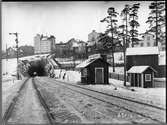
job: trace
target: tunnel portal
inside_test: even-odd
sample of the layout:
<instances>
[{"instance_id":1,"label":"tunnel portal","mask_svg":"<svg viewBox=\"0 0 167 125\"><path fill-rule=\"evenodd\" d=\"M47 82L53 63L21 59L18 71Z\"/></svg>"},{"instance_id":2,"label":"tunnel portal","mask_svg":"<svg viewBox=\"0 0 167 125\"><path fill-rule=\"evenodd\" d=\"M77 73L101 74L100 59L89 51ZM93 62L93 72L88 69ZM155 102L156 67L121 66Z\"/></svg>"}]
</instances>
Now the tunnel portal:
<instances>
[{"instance_id":1,"label":"tunnel portal","mask_svg":"<svg viewBox=\"0 0 167 125\"><path fill-rule=\"evenodd\" d=\"M45 65L44 61L40 60L36 60L38 61L34 61L30 62L30 65L28 69L27 68L27 72L30 77L39 76L47 76L47 73L45 69Z\"/></svg>"}]
</instances>

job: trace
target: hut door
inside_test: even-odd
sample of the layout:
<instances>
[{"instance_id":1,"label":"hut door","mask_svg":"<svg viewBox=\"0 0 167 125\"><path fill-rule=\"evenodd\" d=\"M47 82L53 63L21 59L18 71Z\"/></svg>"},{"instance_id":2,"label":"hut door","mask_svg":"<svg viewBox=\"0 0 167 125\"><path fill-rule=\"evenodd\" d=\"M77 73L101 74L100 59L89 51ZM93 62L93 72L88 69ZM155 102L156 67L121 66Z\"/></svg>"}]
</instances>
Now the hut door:
<instances>
[{"instance_id":1,"label":"hut door","mask_svg":"<svg viewBox=\"0 0 167 125\"><path fill-rule=\"evenodd\" d=\"M95 68L95 83L104 83L104 69L102 68Z\"/></svg>"}]
</instances>

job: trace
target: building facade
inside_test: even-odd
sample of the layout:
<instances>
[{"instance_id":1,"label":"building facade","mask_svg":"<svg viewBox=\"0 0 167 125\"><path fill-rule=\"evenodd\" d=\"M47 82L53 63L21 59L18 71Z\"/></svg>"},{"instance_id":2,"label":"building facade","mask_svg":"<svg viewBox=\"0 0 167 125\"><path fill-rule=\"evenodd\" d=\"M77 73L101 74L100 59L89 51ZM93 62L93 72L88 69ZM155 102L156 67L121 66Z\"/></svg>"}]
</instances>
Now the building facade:
<instances>
[{"instance_id":1,"label":"building facade","mask_svg":"<svg viewBox=\"0 0 167 125\"><path fill-rule=\"evenodd\" d=\"M153 34L149 33L140 34L142 35L142 41L140 41L139 46L142 47L151 47L156 46L155 37Z\"/></svg>"},{"instance_id":2,"label":"building facade","mask_svg":"<svg viewBox=\"0 0 167 125\"><path fill-rule=\"evenodd\" d=\"M156 46L156 36L153 34L146 31L146 32L141 34L141 38L142 36L141 40L142 39L136 47L152 47ZM165 51L165 47L166 49L165 44L165 39L164 41L160 43L161 42L158 42L158 46L160 51Z\"/></svg>"},{"instance_id":3,"label":"building facade","mask_svg":"<svg viewBox=\"0 0 167 125\"><path fill-rule=\"evenodd\" d=\"M52 52L55 48L55 38L52 34L50 37L41 35L39 34L37 34L34 38L34 53L37 54L52 53Z\"/></svg>"},{"instance_id":4,"label":"building facade","mask_svg":"<svg viewBox=\"0 0 167 125\"><path fill-rule=\"evenodd\" d=\"M92 32L88 34L88 46L92 46L96 43L98 42L99 33L97 33L94 29Z\"/></svg>"}]
</instances>

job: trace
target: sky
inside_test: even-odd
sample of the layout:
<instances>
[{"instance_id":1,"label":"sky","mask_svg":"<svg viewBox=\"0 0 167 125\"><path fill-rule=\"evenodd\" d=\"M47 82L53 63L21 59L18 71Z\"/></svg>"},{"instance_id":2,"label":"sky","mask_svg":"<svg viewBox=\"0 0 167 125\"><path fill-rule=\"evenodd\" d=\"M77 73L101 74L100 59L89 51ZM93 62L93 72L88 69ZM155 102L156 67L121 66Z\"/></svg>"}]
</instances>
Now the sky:
<instances>
[{"instance_id":1,"label":"sky","mask_svg":"<svg viewBox=\"0 0 167 125\"><path fill-rule=\"evenodd\" d=\"M140 23L140 27L138 29L140 34L141 33L145 32L149 25L145 23L150 11L148 7L152 1L98 1L100 2L93 1L89 2L83 1L74 2L70 1L71 2L2 2L2 50L6 50L6 43L8 47L10 46L15 46L15 35L9 35L9 33L18 32L19 34L18 38L19 42L19 46L22 45L34 45L34 37L37 33L47 35L54 35L56 38L56 43L62 42L66 42L72 38L81 39L79 40L88 41L88 35L92 30L96 30L96 32L104 32L106 28L107 24L105 23L101 23L100 20L107 16L107 9L110 7L115 7L116 12L120 13L126 4L132 5L135 3L140 3L140 6L138 14L139 17L138 22ZM118 25L123 22L119 18Z\"/></svg>"}]
</instances>

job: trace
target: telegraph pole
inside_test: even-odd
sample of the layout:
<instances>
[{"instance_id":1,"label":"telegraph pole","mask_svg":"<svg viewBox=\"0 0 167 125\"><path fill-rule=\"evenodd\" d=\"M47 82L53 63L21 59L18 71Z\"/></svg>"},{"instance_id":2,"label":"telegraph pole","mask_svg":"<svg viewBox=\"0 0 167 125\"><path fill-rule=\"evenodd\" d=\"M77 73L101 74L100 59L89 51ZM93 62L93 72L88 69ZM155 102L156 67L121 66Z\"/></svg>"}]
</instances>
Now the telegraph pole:
<instances>
[{"instance_id":1,"label":"telegraph pole","mask_svg":"<svg viewBox=\"0 0 167 125\"><path fill-rule=\"evenodd\" d=\"M7 43L6 46L6 76L8 73L7 67L8 59L8 54Z\"/></svg>"},{"instance_id":2,"label":"telegraph pole","mask_svg":"<svg viewBox=\"0 0 167 125\"><path fill-rule=\"evenodd\" d=\"M15 33L9 33L9 35L15 35L16 37L15 42L16 40L16 44L17 54L17 78L19 81L19 77L18 64L18 59L19 61L18 52L18 33L17 32Z\"/></svg>"}]
</instances>

